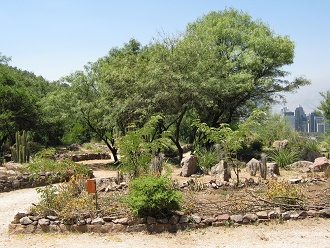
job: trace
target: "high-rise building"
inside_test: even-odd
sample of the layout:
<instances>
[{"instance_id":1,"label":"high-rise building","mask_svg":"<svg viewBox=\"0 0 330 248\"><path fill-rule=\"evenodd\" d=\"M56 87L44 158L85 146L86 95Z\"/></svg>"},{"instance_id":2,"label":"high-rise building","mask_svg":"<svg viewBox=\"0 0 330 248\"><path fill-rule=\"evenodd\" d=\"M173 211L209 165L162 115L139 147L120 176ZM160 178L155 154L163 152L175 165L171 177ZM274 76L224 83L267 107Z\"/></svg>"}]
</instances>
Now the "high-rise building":
<instances>
[{"instance_id":1,"label":"high-rise building","mask_svg":"<svg viewBox=\"0 0 330 248\"><path fill-rule=\"evenodd\" d=\"M309 114L308 119L308 131L311 132L316 132L315 117L318 115L314 112L313 112Z\"/></svg>"},{"instance_id":2,"label":"high-rise building","mask_svg":"<svg viewBox=\"0 0 330 248\"><path fill-rule=\"evenodd\" d=\"M308 132L308 124L306 115L302 107L302 106L299 105L295 110L295 130L298 131L304 132Z\"/></svg>"},{"instance_id":3,"label":"high-rise building","mask_svg":"<svg viewBox=\"0 0 330 248\"><path fill-rule=\"evenodd\" d=\"M284 117L286 122L290 125L292 129L295 129L295 119L294 112L292 111L288 111L290 110L286 107L285 107L281 109L281 116L283 116Z\"/></svg>"}]
</instances>

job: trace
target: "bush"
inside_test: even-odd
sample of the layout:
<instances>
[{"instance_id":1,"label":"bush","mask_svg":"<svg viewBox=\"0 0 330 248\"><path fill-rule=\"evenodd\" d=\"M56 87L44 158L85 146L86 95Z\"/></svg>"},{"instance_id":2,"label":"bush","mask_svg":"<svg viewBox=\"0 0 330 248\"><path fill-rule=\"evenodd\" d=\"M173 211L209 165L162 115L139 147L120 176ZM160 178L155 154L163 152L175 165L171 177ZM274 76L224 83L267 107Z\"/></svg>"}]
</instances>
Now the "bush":
<instances>
[{"instance_id":1,"label":"bush","mask_svg":"<svg viewBox=\"0 0 330 248\"><path fill-rule=\"evenodd\" d=\"M151 175L145 175L137 178L132 181L129 186L130 190L129 194L127 195L126 202L128 206L132 211L134 215L141 217L153 216L158 217L163 217L176 210L180 210L181 206L180 205L183 199L183 194L179 191L174 188L172 183L169 179L164 176L158 177Z\"/></svg>"},{"instance_id":2,"label":"bush","mask_svg":"<svg viewBox=\"0 0 330 248\"><path fill-rule=\"evenodd\" d=\"M71 224L78 218L87 214L95 214L95 202L92 194L88 194L86 190L86 181L87 177L80 175L73 177L71 177L70 181L62 184L57 187L52 185L47 186L43 188L38 188L36 189L40 196L40 203L30 210L39 216L55 215L59 216L66 223Z\"/></svg>"}]
</instances>

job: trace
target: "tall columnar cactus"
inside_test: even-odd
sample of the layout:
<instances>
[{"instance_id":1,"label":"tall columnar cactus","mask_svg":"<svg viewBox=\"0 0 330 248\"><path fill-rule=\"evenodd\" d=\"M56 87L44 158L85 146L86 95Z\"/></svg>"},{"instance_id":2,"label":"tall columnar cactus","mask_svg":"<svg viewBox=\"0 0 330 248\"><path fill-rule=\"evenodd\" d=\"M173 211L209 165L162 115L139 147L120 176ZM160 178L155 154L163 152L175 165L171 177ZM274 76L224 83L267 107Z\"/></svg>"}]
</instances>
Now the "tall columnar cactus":
<instances>
[{"instance_id":1,"label":"tall columnar cactus","mask_svg":"<svg viewBox=\"0 0 330 248\"><path fill-rule=\"evenodd\" d=\"M26 130L22 132L22 135L20 135L20 132L16 132L16 144L12 147L11 148L12 155L12 159L14 162L21 163L25 163L29 162L29 156L30 156L28 139Z\"/></svg>"}]
</instances>

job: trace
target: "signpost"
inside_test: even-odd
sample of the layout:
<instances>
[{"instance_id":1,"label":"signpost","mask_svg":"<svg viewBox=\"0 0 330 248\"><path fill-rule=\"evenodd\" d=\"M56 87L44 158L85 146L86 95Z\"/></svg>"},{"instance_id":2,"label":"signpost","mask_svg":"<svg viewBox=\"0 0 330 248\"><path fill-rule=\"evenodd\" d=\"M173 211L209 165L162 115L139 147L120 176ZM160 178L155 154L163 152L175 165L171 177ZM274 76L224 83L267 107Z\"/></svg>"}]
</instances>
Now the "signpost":
<instances>
[{"instance_id":1,"label":"signpost","mask_svg":"<svg viewBox=\"0 0 330 248\"><path fill-rule=\"evenodd\" d=\"M96 180L94 179L87 179L87 189L88 193L95 193L95 200L96 210L98 209L97 202L97 195L96 184Z\"/></svg>"}]
</instances>

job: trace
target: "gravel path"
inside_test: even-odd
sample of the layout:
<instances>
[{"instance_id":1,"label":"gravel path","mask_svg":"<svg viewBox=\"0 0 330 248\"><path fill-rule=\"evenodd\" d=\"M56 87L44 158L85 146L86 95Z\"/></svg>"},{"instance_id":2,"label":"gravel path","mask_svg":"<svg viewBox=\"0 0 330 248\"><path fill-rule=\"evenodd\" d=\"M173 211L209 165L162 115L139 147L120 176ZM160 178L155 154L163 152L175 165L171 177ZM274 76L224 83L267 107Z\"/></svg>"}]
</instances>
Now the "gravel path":
<instances>
[{"instance_id":1,"label":"gravel path","mask_svg":"<svg viewBox=\"0 0 330 248\"><path fill-rule=\"evenodd\" d=\"M237 228L220 227L195 230L189 230L175 234L166 233L150 235L145 233L127 234L100 234L92 233L78 234L74 233L70 234L52 234L24 235L8 236L8 225L13 219L15 212L27 209L34 202L38 202L38 196L35 189L23 189L6 193L0 193L0 211L1 215L0 230L0 247L4 247L8 248L15 247L54 247L58 248L65 247L96 247L100 248L107 247L125 247L129 248L136 247L181 247L185 248L192 247L254 247L288 247L292 248L297 247L319 247L330 248L330 219L309 219L297 221L289 221L282 224L264 224L245 226L241 226Z\"/></svg>"}]
</instances>

